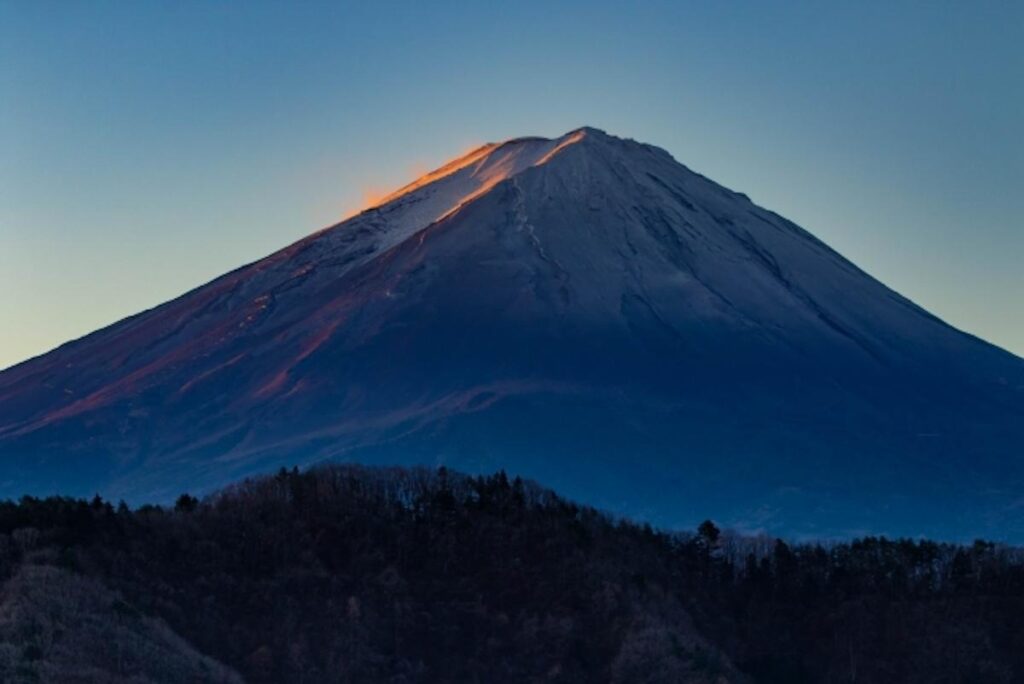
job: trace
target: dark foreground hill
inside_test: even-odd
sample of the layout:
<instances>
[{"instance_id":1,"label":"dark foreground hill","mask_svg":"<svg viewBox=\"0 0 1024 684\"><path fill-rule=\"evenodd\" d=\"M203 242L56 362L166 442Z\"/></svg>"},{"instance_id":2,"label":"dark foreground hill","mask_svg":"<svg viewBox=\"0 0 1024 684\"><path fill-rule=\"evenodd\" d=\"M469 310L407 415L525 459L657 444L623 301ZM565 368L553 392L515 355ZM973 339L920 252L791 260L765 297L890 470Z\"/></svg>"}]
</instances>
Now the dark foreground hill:
<instances>
[{"instance_id":1,"label":"dark foreground hill","mask_svg":"<svg viewBox=\"0 0 1024 684\"><path fill-rule=\"evenodd\" d=\"M1012 682L1024 679L1024 560L1017 552L979 542L970 547L873 538L825 547L722 535L708 523L695 535L671 535L615 519L503 474L474 478L442 471L333 467L248 481L201 501L183 495L175 508L113 506L101 500L31 499L0 505L0 681L17 682Z\"/></svg>"}]
</instances>

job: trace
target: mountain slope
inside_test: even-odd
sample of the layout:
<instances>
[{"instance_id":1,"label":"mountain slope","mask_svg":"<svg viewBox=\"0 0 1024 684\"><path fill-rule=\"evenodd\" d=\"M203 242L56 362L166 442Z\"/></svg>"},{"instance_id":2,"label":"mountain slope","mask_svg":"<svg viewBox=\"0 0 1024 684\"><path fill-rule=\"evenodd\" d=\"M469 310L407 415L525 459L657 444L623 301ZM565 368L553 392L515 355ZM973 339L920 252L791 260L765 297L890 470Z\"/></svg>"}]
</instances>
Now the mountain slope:
<instances>
[{"instance_id":1,"label":"mountain slope","mask_svg":"<svg viewBox=\"0 0 1024 684\"><path fill-rule=\"evenodd\" d=\"M257 469L336 458L378 462L442 462L473 471L504 468L543 480L577 498L669 525L689 525L708 515L737 526L800 534L843 534L860 531L1024 539L1017 492L1024 479L1024 361L946 325L871 278L797 226L688 170L659 149L584 128L557 139L524 138L480 148L404 188L363 213L167 303L0 374L0 467L6 493L58 490L135 498L170 497L184 488L212 487Z\"/></svg>"}]
</instances>

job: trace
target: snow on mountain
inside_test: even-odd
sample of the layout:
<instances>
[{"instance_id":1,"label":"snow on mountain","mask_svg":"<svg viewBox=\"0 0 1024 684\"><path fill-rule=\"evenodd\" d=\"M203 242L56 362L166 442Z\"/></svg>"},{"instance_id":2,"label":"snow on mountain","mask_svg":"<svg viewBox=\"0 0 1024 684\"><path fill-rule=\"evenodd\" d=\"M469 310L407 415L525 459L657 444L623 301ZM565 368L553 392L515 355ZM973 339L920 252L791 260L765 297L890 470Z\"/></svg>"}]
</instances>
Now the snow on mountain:
<instances>
[{"instance_id":1,"label":"snow on mountain","mask_svg":"<svg viewBox=\"0 0 1024 684\"><path fill-rule=\"evenodd\" d=\"M709 515L731 525L796 534L894 533L1024 538L1019 495L1024 473L1024 361L947 325L882 285L796 225L687 169L660 149L584 127L556 139L524 138L483 146L386 197L376 206L162 305L0 373L0 477L3 494L48 491L148 498L207 488L274 466L328 460L447 463L464 470L506 469L537 478L576 498L665 524L688 525Z\"/></svg>"}]
</instances>

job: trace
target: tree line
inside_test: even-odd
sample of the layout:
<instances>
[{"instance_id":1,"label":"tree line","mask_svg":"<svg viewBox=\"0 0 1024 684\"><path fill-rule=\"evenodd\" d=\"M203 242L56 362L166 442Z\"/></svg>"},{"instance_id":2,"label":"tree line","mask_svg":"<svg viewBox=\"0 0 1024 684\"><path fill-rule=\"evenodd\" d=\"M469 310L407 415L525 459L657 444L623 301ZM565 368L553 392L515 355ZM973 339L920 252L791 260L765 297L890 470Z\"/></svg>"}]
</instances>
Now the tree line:
<instances>
[{"instance_id":1,"label":"tree line","mask_svg":"<svg viewBox=\"0 0 1024 684\"><path fill-rule=\"evenodd\" d=\"M159 619L196 650L255 682L721 682L1024 682L1024 558L1020 550L981 541L966 545L874 537L839 543L800 543L730 534L708 520L692 533L667 532L602 513L504 473L474 477L448 471L335 465L247 480L201 500L184 493L173 507L115 505L102 499L32 498L0 503L0 579L9 583L28 565L45 565L94 581L117 596L116 620ZM35 643L29 633L10 648L17 667L29 681L54 645ZM130 680L133 666L111 650L109 671Z\"/></svg>"}]
</instances>

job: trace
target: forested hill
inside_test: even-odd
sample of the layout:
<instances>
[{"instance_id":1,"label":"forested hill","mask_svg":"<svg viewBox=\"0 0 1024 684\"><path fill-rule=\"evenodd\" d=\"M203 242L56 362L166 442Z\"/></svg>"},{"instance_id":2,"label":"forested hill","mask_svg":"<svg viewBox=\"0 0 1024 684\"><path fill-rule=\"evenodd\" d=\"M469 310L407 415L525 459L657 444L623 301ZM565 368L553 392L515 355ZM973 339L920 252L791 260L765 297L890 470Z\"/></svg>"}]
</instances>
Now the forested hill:
<instances>
[{"instance_id":1,"label":"forested hill","mask_svg":"<svg viewBox=\"0 0 1024 684\"><path fill-rule=\"evenodd\" d=\"M728 536L707 522L694 534L669 534L615 519L503 474L479 479L441 471L334 466L245 481L201 502L183 495L174 508L114 506L104 500L30 499L0 505L0 680L7 682L832 682L1024 682L1024 558L1019 551L979 542L970 547L872 538L825 546Z\"/></svg>"}]
</instances>

